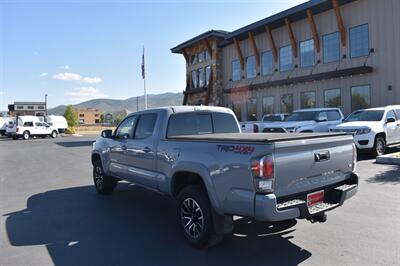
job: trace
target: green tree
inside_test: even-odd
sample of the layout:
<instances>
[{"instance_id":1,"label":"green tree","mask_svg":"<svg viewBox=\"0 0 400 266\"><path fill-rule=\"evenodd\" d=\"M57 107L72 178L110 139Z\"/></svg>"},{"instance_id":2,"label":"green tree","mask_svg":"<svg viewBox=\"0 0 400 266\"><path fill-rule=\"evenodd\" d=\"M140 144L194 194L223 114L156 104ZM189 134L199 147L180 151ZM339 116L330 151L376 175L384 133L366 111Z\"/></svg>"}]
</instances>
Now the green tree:
<instances>
[{"instance_id":1,"label":"green tree","mask_svg":"<svg viewBox=\"0 0 400 266\"><path fill-rule=\"evenodd\" d=\"M119 114L115 117L115 124L118 125L123 119L124 118L123 115Z\"/></svg>"},{"instance_id":2,"label":"green tree","mask_svg":"<svg viewBox=\"0 0 400 266\"><path fill-rule=\"evenodd\" d=\"M73 127L71 128L78 126L78 115L74 110L72 105L68 105L64 114L64 116L67 121L68 127Z\"/></svg>"},{"instance_id":3,"label":"green tree","mask_svg":"<svg viewBox=\"0 0 400 266\"><path fill-rule=\"evenodd\" d=\"M104 123L105 119L105 117L103 113L100 115L100 123Z\"/></svg>"}]
</instances>

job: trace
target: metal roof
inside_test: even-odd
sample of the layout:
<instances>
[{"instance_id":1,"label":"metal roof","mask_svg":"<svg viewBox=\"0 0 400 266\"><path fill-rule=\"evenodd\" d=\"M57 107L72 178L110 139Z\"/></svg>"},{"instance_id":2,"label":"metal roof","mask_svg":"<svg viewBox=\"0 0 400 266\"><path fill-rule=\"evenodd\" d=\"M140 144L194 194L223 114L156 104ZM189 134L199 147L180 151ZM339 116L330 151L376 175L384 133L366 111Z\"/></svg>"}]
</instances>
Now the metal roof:
<instances>
[{"instance_id":1,"label":"metal roof","mask_svg":"<svg viewBox=\"0 0 400 266\"><path fill-rule=\"evenodd\" d=\"M180 44L173 48L171 48L171 51L174 53L181 53L183 48L184 48L193 44L201 40L209 37L213 37L224 38L226 34L230 33L228 31L218 30L210 30L208 31L203 33L195 37L191 38L191 39Z\"/></svg>"},{"instance_id":2,"label":"metal roof","mask_svg":"<svg viewBox=\"0 0 400 266\"><path fill-rule=\"evenodd\" d=\"M43 105L46 103L44 102L14 102L14 105Z\"/></svg>"}]
</instances>

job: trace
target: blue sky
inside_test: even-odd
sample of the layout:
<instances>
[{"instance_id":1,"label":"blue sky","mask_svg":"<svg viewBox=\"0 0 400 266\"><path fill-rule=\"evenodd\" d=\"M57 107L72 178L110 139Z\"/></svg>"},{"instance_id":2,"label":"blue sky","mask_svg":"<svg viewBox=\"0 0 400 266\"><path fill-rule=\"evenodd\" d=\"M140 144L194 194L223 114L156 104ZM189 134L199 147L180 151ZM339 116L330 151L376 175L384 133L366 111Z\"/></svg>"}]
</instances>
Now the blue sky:
<instances>
[{"instance_id":1,"label":"blue sky","mask_svg":"<svg viewBox=\"0 0 400 266\"><path fill-rule=\"evenodd\" d=\"M76 103L93 98L104 98L123 99L143 94L143 83L140 70L142 47L146 48L146 68L148 93L177 92L183 91L185 84L185 65L183 56L170 53L170 48L205 31L212 29L219 29L231 31L303 2L304 0L223 1L93 1L89 0L71 1L46 0L36 1L0 0L0 110L7 110L7 104L16 101L39 101L44 99L44 94L48 94L49 106L53 107L62 104Z\"/></svg>"}]
</instances>

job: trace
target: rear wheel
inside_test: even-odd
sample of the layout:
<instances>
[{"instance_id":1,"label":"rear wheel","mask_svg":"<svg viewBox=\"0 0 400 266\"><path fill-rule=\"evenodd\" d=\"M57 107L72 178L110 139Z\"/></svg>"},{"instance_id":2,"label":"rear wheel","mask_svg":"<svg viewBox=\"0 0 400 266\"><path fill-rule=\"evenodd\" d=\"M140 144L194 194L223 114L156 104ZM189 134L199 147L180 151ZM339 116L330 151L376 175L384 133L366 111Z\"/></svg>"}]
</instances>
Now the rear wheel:
<instances>
[{"instance_id":1,"label":"rear wheel","mask_svg":"<svg viewBox=\"0 0 400 266\"><path fill-rule=\"evenodd\" d=\"M200 185L191 185L182 189L178 196L177 218L180 229L186 241L191 245L197 248L203 248L209 245L214 245L221 241L223 234L217 237L214 229L212 209L210 205L206 190Z\"/></svg>"},{"instance_id":2,"label":"rear wheel","mask_svg":"<svg viewBox=\"0 0 400 266\"><path fill-rule=\"evenodd\" d=\"M24 140L28 140L30 138L30 134L29 131L24 131L22 136Z\"/></svg>"},{"instance_id":3,"label":"rear wheel","mask_svg":"<svg viewBox=\"0 0 400 266\"><path fill-rule=\"evenodd\" d=\"M386 148L386 142L383 136L377 136L375 140L374 148L374 152L376 156L380 156L385 154Z\"/></svg>"},{"instance_id":4,"label":"rear wheel","mask_svg":"<svg viewBox=\"0 0 400 266\"><path fill-rule=\"evenodd\" d=\"M114 178L105 174L100 160L98 160L94 162L93 171L93 176L94 184L96 189L99 194L108 195L112 194L113 191L117 184L117 179Z\"/></svg>"},{"instance_id":5,"label":"rear wheel","mask_svg":"<svg viewBox=\"0 0 400 266\"><path fill-rule=\"evenodd\" d=\"M52 138L56 138L58 134L57 135L57 131L53 130L55 131L52 131L51 136Z\"/></svg>"}]
</instances>

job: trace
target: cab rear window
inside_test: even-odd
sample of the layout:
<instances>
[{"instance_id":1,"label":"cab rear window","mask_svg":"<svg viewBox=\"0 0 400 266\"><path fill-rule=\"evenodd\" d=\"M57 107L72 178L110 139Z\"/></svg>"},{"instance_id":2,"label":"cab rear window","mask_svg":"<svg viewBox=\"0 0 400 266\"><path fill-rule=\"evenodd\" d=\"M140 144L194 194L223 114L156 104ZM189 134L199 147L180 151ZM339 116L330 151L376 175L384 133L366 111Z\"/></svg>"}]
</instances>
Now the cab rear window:
<instances>
[{"instance_id":1,"label":"cab rear window","mask_svg":"<svg viewBox=\"0 0 400 266\"><path fill-rule=\"evenodd\" d=\"M238 133L239 129L236 121L231 114L225 113L180 113L172 115L169 121L167 133L167 137L179 136L188 135L195 135L217 133Z\"/></svg>"}]
</instances>

